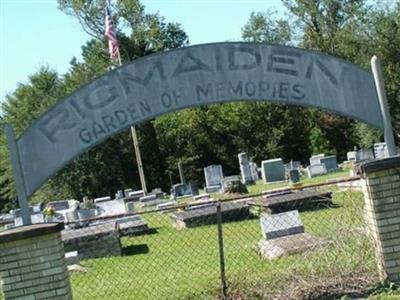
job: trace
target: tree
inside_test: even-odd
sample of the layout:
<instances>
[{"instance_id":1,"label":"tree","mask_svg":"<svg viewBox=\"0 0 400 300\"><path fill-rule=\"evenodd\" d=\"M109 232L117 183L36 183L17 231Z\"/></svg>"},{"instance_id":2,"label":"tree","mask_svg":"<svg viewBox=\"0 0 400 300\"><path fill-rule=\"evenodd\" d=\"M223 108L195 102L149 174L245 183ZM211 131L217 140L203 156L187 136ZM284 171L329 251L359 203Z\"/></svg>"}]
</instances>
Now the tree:
<instances>
[{"instance_id":1,"label":"tree","mask_svg":"<svg viewBox=\"0 0 400 300\"><path fill-rule=\"evenodd\" d=\"M1 103L2 116L1 117L1 128L7 123L12 126L17 137L36 119L50 106L54 104L63 93L63 89L62 82L56 72L47 67L42 67L39 71L29 77L26 83L19 84L16 90L11 94L6 96L5 101ZM8 149L4 131L1 131L0 138L0 194L3 202L1 206L9 208L9 203L15 203L16 195Z\"/></svg>"},{"instance_id":2,"label":"tree","mask_svg":"<svg viewBox=\"0 0 400 300\"><path fill-rule=\"evenodd\" d=\"M264 13L260 12L255 12L253 11L250 16L249 19L242 29L242 38L247 41L252 42L267 43L285 45L290 45L293 43L291 27L288 20L282 19L277 19L276 16L277 13L272 11L268 11Z\"/></svg>"}]
</instances>

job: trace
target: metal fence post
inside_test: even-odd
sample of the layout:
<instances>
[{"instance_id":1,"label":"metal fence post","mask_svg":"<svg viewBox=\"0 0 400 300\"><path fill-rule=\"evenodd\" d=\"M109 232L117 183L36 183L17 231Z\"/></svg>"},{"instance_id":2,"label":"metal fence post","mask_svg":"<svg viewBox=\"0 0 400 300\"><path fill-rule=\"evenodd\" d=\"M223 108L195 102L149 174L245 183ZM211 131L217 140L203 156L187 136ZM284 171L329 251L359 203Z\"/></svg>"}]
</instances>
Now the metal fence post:
<instances>
[{"instance_id":1,"label":"metal fence post","mask_svg":"<svg viewBox=\"0 0 400 300\"><path fill-rule=\"evenodd\" d=\"M224 246L223 237L222 219L221 212L221 204L219 201L217 204L217 217L218 235L219 255L220 261L221 291L221 293L222 299L226 299L227 295L227 288L225 270Z\"/></svg>"}]
</instances>

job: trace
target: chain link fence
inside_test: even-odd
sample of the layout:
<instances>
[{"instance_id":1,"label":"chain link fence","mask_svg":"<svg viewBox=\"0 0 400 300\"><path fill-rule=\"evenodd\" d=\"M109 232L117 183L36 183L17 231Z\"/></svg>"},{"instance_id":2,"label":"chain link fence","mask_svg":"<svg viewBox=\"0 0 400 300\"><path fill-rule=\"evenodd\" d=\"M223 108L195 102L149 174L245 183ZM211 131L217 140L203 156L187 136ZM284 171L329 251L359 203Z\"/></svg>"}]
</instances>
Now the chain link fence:
<instances>
[{"instance_id":1,"label":"chain link fence","mask_svg":"<svg viewBox=\"0 0 400 300\"><path fill-rule=\"evenodd\" d=\"M378 282L374 252L374 246L364 219L363 210L363 194L359 190L338 188L337 184L330 184L298 189L282 188L255 195L236 196L231 199L215 199L219 194L194 201L190 198L178 199L178 204L161 201L158 209L142 207L139 202L131 202L135 213L69 222L62 234L74 299L289 299L325 299L349 295L361 295Z\"/></svg>"}]
</instances>

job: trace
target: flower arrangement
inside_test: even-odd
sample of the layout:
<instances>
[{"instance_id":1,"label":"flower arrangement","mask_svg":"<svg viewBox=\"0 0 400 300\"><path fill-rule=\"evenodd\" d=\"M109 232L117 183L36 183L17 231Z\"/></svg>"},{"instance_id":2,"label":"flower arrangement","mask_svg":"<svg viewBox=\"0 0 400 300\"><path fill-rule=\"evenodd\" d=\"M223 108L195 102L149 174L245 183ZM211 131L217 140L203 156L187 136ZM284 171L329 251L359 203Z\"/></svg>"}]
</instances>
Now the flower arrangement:
<instances>
[{"instance_id":1,"label":"flower arrangement","mask_svg":"<svg viewBox=\"0 0 400 300\"><path fill-rule=\"evenodd\" d=\"M56 211L53 205L47 205L43 211L43 214L48 217L54 217L56 215Z\"/></svg>"}]
</instances>

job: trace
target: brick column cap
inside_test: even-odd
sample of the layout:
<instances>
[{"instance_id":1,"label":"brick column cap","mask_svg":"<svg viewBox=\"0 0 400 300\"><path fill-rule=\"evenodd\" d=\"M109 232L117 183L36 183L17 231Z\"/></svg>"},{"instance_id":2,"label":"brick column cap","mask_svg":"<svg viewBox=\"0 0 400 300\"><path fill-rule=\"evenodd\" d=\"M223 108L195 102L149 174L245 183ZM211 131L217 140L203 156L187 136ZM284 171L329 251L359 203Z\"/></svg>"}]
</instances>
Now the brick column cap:
<instances>
[{"instance_id":1,"label":"brick column cap","mask_svg":"<svg viewBox=\"0 0 400 300\"><path fill-rule=\"evenodd\" d=\"M64 229L64 223L42 223L40 224L36 224L25 226L16 227L11 229L0 232L0 243L4 243L36 237L48 234L59 232Z\"/></svg>"},{"instance_id":2,"label":"brick column cap","mask_svg":"<svg viewBox=\"0 0 400 300\"><path fill-rule=\"evenodd\" d=\"M393 168L400 167L400 155L390 157L386 158L377 159L363 163L361 163L358 167L358 171L357 173L365 174L366 173L376 172Z\"/></svg>"}]
</instances>

